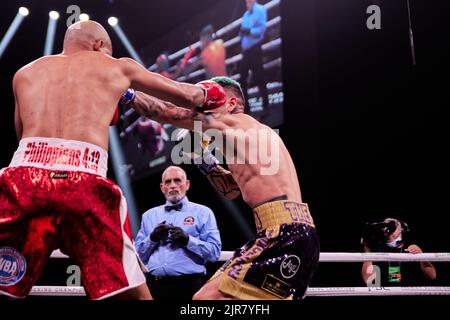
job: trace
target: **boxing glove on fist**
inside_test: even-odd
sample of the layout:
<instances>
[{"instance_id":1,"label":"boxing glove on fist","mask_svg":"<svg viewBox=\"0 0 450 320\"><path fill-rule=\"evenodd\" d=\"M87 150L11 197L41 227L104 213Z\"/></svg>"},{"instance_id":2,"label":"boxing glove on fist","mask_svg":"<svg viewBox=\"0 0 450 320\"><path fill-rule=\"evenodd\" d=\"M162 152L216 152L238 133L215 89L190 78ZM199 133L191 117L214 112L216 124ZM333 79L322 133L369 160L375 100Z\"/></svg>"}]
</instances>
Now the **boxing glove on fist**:
<instances>
[{"instance_id":1,"label":"boxing glove on fist","mask_svg":"<svg viewBox=\"0 0 450 320\"><path fill-rule=\"evenodd\" d=\"M125 92L122 96L119 102L119 105L124 106L125 106L132 102L134 99L136 95L136 93L134 89L130 88L125 91Z\"/></svg>"},{"instance_id":2,"label":"boxing glove on fist","mask_svg":"<svg viewBox=\"0 0 450 320\"><path fill-rule=\"evenodd\" d=\"M219 163L218 159L211 153L211 151L206 148L204 149L203 150L203 159L202 163L198 164L195 163L195 160L194 162L201 172L205 175L206 175L210 174L213 170Z\"/></svg>"},{"instance_id":3,"label":"boxing glove on fist","mask_svg":"<svg viewBox=\"0 0 450 320\"><path fill-rule=\"evenodd\" d=\"M204 102L200 107L200 109L205 110L209 110L217 108L223 105L226 101L225 92L222 86L215 82L210 80L206 80L198 83L196 85L202 88L204 92L205 97Z\"/></svg>"}]
</instances>

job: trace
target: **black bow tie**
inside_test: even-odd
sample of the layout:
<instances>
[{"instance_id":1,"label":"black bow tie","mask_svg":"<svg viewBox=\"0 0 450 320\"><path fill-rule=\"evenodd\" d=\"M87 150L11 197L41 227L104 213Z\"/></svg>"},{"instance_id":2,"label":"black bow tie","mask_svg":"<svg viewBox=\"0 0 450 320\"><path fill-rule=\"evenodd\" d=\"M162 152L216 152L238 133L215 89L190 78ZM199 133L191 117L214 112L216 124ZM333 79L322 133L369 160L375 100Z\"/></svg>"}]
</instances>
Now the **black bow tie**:
<instances>
[{"instance_id":1,"label":"black bow tie","mask_svg":"<svg viewBox=\"0 0 450 320\"><path fill-rule=\"evenodd\" d=\"M179 204L170 205L166 205L165 207L165 211L169 211L173 210L180 211L183 205L182 203L177 203Z\"/></svg>"}]
</instances>

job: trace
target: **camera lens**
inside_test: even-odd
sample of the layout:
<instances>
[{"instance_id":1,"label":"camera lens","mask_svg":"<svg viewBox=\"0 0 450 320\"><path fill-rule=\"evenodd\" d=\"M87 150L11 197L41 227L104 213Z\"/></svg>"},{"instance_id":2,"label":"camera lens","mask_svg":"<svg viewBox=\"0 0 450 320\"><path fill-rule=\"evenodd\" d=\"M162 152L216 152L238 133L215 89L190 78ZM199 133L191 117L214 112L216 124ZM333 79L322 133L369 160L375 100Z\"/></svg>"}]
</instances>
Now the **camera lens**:
<instances>
[{"instance_id":1,"label":"camera lens","mask_svg":"<svg viewBox=\"0 0 450 320\"><path fill-rule=\"evenodd\" d=\"M389 236L394 232L397 228L395 221L389 221L386 225L386 235Z\"/></svg>"}]
</instances>

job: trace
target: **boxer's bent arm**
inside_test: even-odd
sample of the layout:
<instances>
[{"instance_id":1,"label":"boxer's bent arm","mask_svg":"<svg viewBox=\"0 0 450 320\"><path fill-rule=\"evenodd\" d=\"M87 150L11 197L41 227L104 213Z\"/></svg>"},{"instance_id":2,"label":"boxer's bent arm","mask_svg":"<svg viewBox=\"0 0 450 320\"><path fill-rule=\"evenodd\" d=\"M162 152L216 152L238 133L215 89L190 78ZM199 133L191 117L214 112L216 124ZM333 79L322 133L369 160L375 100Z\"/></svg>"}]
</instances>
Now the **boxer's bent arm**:
<instances>
[{"instance_id":1,"label":"boxer's bent arm","mask_svg":"<svg viewBox=\"0 0 450 320\"><path fill-rule=\"evenodd\" d=\"M137 91L134 100L130 102L129 106L133 107L138 113L145 117L161 123L168 123L172 124L177 123L176 126L186 128L192 130L193 126L192 116L193 112L187 109L183 109L175 106L173 104L167 103L154 97L148 95ZM173 120L178 119L180 120Z\"/></svg>"},{"instance_id":2,"label":"boxer's bent arm","mask_svg":"<svg viewBox=\"0 0 450 320\"><path fill-rule=\"evenodd\" d=\"M231 172L225 169L218 164L211 172L211 173L207 175L207 178L217 191L229 199L232 200L236 198L241 194L240 189L238 185L232 175Z\"/></svg>"},{"instance_id":3,"label":"boxer's bent arm","mask_svg":"<svg viewBox=\"0 0 450 320\"><path fill-rule=\"evenodd\" d=\"M148 95L142 92L136 92L136 97L129 105L134 108L137 112L146 117L162 123L169 123L177 127L194 130L194 121L201 121L203 129L216 129L220 131L223 131L229 128L235 127L237 123L230 114L214 113L206 114L178 107L170 102L164 101Z\"/></svg>"},{"instance_id":4,"label":"boxer's bent arm","mask_svg":"<svg viewBox=\"0 0 450 320\"><path fill-rule=\"evenodd\" d=\"M129 78L132 88L146 93L161 99L169 101L180 107L193 108L201 105L204 103L205 95L203 89L193 84L178 82L165 77L159 74L148 71L142 66L135 61L129 58L121 58L121 60L125 75Z\"/></svg>"},{"instance_id":5,"label":"boxer's bent arm","mask_svg":"<svg viewBox=\"0 0 450 320\"><path fill-rule=\"evenodd\" d=\"M169 123L177 127L185 128L190 130L194 130L194 121L201 121L204 129L208 129L213 128L219 130L225 130L236 125L236 121L233 121L232 116L220 113L214 113L207 115L186 109L179 108L169 102L163 101L148 95L141 92L136 92L136 96L130 104L137 112L146 117L162 123ZM218 165L207 177L216 190L221 193L229 199L234 199L240 195L240 190L230 171L226 170Z\"/></svg>"}]
</instances>

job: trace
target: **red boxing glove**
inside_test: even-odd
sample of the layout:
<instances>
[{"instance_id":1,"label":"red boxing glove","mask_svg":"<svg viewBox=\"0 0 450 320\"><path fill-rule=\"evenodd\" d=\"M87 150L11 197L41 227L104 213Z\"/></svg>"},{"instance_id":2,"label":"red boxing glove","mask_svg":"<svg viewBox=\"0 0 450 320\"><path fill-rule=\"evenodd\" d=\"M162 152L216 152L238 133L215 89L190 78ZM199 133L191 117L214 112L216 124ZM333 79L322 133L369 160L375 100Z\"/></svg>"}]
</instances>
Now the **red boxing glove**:
<instances>
[{"instance_id":1,"label":"red boxing glove","mask_svg":"<svg viewBox=\"0 0 450 320\"><path fill-rule=\"evenodd\" d=\"M205 98L203 104L199 107L204 110L209 110L217 108L221 106L225 103L226 99L224 88L216 82L207 80L197 83L196 85L201 87L204 91Z\"/></svg>"}]
</instances>

